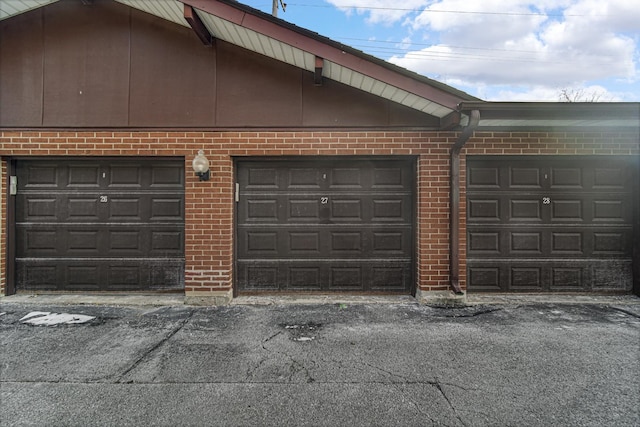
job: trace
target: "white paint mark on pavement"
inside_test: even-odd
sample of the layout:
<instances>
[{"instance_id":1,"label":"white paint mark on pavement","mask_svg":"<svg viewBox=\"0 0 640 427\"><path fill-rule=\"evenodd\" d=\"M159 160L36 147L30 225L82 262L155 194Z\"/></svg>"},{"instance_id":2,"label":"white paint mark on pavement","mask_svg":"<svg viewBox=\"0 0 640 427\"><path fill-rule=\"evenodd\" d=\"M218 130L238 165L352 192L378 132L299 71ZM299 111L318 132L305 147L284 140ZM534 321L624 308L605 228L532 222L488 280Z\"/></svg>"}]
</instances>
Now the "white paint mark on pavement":
<instances>
[{"instance_id":1,"label":"white paint mark on pavement","mask_svg":"<svg viewBox=\"0 0 640 427\"><path fill-rule=\"evenodd\" d=\"M78 314L59 313L41 312L31 312L19 320L23 323L34 325L54 326L61 324L83 324L95 319L95 316L90 316Z\"/></svg>"}]
</instances>

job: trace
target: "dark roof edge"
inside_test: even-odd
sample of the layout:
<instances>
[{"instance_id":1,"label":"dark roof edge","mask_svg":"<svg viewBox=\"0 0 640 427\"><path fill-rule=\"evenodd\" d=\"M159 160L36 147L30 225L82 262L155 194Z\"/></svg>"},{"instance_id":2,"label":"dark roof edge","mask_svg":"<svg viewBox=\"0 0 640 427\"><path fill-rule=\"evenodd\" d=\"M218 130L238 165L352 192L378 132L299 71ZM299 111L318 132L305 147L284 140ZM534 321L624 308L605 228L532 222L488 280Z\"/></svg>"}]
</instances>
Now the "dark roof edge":
<instances>
[{"instance_id":1,"label":"dark roof edge","mask_svg":"<svg viewBox=\"0 0 640 427\"><path fill-rule=\"evenodd\" d=\"M473 110L480 110L482 119L575 119L608 118L640 120L640 102L507 102L463 101L458 106L458 111L467 114Z\"/></svg>"},{"instance_id":2,"label":"dark roof edge","mask_svg":"<svg viewBox=\"0 0 640 427\"><path fill-rule=\"evenodd\" d=\"M310 38L363 59L370 62L413 79L422 83L427 84L450 94L469 101L482 101L481 99L473 96L461 90L429 78L425 76L394 64L349 46L333 40L329 38L286 21L234 0L214 0L273 23Z\"/></svg>"}]
</instances>

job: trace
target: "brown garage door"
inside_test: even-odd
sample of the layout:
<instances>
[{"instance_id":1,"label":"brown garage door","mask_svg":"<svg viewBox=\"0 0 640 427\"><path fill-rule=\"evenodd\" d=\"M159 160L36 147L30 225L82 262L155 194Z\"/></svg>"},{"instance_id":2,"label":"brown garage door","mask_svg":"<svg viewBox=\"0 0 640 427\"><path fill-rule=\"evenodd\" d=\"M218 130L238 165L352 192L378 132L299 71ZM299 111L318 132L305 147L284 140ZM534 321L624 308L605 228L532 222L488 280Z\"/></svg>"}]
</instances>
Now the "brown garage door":
<instances>
[{"instance_id":1,"label":"brown garage door","mask_svg":"<svg viewBox=\"0 0 640 427\"><path fill-rule=\"evenodd\" d=\"M284 291L411 293L413 280L414 190L415 165L413 159L324 159L242 160L237 162L239 200L237 212L237 289L244 293Z\"/></svg>"},{"instance_id":2,"label":"brown garage door","mask_svg":"<svg viewBox=\"0 0 640 427\"><path fill-rule=\"evenodd\" d=\"M21 161L17 162L18 192L16 202L16 273L18 290L110 291L119 290L174 290L184 288L184 160L60 159L56 160Z\"/></svg>"},{"instance_id":3,"label":"brown garage door","mask_svg":"<svg viewBox=\"0 0 640 427\"><path fill-rule=\"evenodd\" d=\"M603 156L597 157L562 157L554 156L504 157L467 157L467 215L468 285L470 291L576 292L627 291L632 288L632 258L634 199L638 196L634 185L635 159Z\"/></svg>"}]
</instances>

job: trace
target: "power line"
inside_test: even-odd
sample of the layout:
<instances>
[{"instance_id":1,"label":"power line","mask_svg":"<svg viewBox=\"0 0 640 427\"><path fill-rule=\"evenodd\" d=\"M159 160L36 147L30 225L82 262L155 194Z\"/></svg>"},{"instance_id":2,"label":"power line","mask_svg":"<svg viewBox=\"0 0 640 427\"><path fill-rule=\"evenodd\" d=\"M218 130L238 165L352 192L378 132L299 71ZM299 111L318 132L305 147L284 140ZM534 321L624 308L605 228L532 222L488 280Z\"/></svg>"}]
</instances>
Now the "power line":
<instances>
[{"instance_id":1,"label":"power line","mask_svg":"<svg viewBox=\"0 0 640 427\"><path fill-rule=\"evenodd\" d=\"M493 15L518 16L533 16L556 17L573 17L596 16L609 16L611 15L582 14L565 14L537 12L500 12L478 11L441 10L421 8L420 9L412 8L388 7L365 6L349 5L345 5L339 6L331 4L315 4L293 3L288 3L289 6L309 7L318 8L332 8L347 9L370 10L378 10L397 11L414 12L437 13L464 14Z\"/></svg>"},{"instance_id":2,"label":"power line","mask_svg":"<svg viewBox=\"0 0 640 427\"><path fill-rule=\"evenodd\" d=\"M399 41L383 40L375 40L359 38L345 37L335 36L336 40L347 40L360 41L370 43L372 47L378 47L374 45L378 43L385 44L401 45L420 46L430 47L434 44L424 43ZM493 48L479 47L461 46L441 44L437 46L455 49L476 50L495 51L499 51L513 53L513 52L522 53L539 53L538 51L510 49ZM362 47L367 47L367 45L359 45Z\"/></svg>"}]
</instances>

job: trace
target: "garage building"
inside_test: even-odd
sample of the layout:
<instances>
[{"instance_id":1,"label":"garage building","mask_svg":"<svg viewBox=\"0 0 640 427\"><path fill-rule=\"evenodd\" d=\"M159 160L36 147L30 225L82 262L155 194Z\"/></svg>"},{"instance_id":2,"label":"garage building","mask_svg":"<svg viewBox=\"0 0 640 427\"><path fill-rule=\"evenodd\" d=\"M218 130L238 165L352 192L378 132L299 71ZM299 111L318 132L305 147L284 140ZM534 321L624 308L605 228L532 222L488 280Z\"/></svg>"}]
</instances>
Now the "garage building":
<instances>
[{"instance_id":1,"label":"garage building","mask_svg":"<svg viewBox=\"0 0 640 427\"><path fill-rule=\"evenodd\" d=\"M43 0L17 3L0 17L0 153L2 168L0 293L33 292L180 292L192 303L226 303L237 295L328 294L413 294L421 301L469 292L503 292L640 293L639 197L640 103L489 103L231 0L107 0L103 1ZM209 171L195 173L192 165L202 150Z\"/></svg>"}]
</instances>

